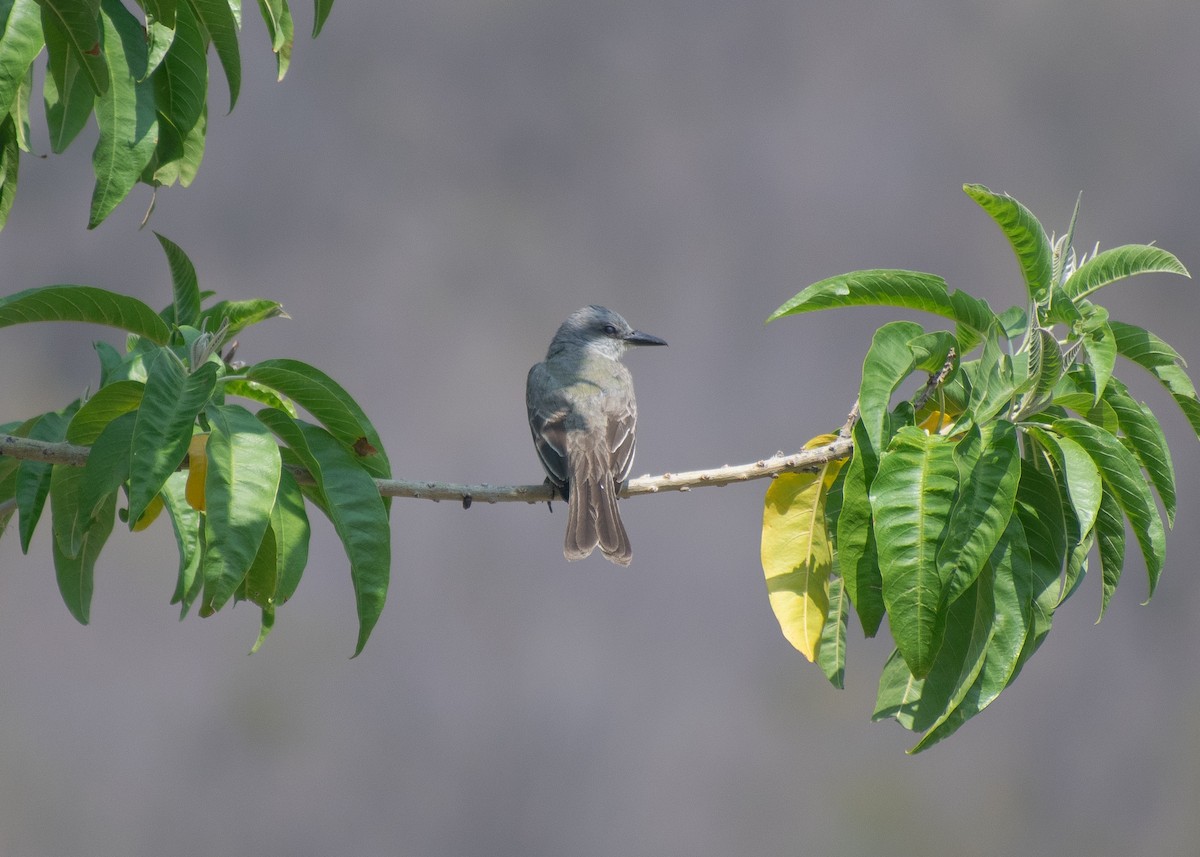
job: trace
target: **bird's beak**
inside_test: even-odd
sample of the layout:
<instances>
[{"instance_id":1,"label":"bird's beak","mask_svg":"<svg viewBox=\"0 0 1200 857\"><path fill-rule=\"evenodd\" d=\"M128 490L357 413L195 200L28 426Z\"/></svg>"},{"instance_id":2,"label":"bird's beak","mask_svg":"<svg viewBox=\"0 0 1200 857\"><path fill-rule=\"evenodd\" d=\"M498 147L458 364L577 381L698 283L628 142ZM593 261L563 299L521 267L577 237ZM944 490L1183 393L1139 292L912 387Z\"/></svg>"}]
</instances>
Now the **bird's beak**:
<instances>
[{"instance_id":1,"label":"bird's beak","mask_svg":"<svg viewBox=\"0 0 1200 857\"><path fill-rule=\"evenodd\" d=\"M635 330L624 337L624 340L627 345L636 346L654 345L655 346L666 346L667 342L661 338Z\"/></svg>"}]
</instances>

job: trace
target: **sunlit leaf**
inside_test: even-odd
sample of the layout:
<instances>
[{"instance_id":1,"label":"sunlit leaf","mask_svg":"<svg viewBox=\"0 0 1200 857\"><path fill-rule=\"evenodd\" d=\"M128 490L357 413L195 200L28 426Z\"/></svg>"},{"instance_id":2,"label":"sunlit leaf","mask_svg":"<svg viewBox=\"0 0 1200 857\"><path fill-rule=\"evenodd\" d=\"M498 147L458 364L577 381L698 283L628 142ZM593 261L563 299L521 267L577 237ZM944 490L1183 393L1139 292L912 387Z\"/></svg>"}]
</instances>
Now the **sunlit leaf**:
<instances>
[{"instance_id":1,"label":"sunlit leaf","mask_svg":"<svg viewBox=\"0 0 1200 857\"><path fill-rule=\"evenodd\" d=\"M1107 489L1112 492L1129 521L1141 548L1147 570L1149 585L1149 597L1153 595L1164 563L1165 551L1165 534L1162 521L1136 458L1112 435L1084 421L1073 419L1057 420L1053 427L1056 432L1079 443L1095 461Z\"/></svg>"},{"instance_id":2,"label":"sunlit leaf","mask_svg":"<svg viewBox=\"0 0 1200 857\"><path fill-rule=\"evenodd\" d=\"M842 578L835 576L829 580L828 596L829 606L817 648L817 662L833 686L840 689L844 688L846 653L846 640L848 617L851 607L849 600L845 593Z\"/></svg>"},{"instance_id":3,"label":"sunlit leaf","mask_svg":"<svg viewBox=\"0 0 1200 857\"><path fill-rule=\"evenodd\" d=\"M201 589L203 578L198 574L202 559L202 540L203 519L199 512L189 504L185 496L185 484L188 476L181 472L170 474L160 493L171 521L179 553L176 588L169 603L181 605L180 619L184 618Z\"/></svg>"},{"instance_id":4,"label":"sunlit leaf","mask_svg":"<svg viewBox=\"0 0 1200 857\"><path fill-rule=\"evenodd\" d=\"M154 310L139 299L94 287L71 285L53 285L25 290L0 298L0 328L17 324L39 322L85 322L114 327L145 337L156 343L163 344L169 339L170 330Z\"/></svg>"},{"instance_id":5,"label":"sunlit leaf","mask_svg":"<svg viewBox=\"0 0 1200 857\"><path fill-rule=\"evenodd\" d=\"M828 583L833 561L831 544L825 517L825 496L843 462L837 461L826 464L818 473L784 473L772 481L766 492L762 530L761 557L771 605L785 638L810 661L814 661L829 605ZM827 443L835 436L824 436L816 441Z\"/></svg>"},{"instance_id":6,"label":"sunlit leaf","mask_svg":"<svg viewBox=\"0 0 1200 857\"><path fill-rule=\"evenodd\" d=\"M94 93L98 96L104 94L109 87L109 70L101 51L100 0L39 0L43 13L43 29L55 28L61 33L63 42L84 73Z\"/></svg>"},{"instance_id":7,"label":"sunlit leaf","mask_svg":"<svg viewBox=\"0 0 1200 857\"><path fill-rule=\"evenodd\" d=\"M1114 493L1106 488L1103 493L1096 522L1097 543L1102 573L1102 583L1101 606L1097 623L1103 618L1111 598L1121 578L1126 552L1126 533L1125 524L1120 505Z\"/></svg>"},{"instance_id":8,"label":"sunlit leaf","mask_svg":"<svg viewBox=\"0 0 1200 857\"><path fill-rule=\"evenodd\" d=\"M958 481L953 454L954 444L942 435L929 435L914 427L901 428L879 463L879 470L871 486L870 495L885 602L893 636L912 674L920 679L928 673L941 642L936 635L946 582L940 575L935 553L945 534Z\"/></svg>"},{"instance_id":9,"label":"sunlit leaf","mask_svg":"<svg viewBox=\"0 0 1200 857\"><path fill-rule=\"evenodd\" d=\"M838 307L865 305L882 305L930 312L950 319L981 336L999 323L986 302L958 290L950 293L944 280L936 275L895 269L858 271L829 278L810 285L777 309L768 317L767 322L786 316Z\"/></svg>"},{"instance_id":10,"label":"sunlit leaf","mask_svg":"<svg viewBox=\"0 0 1200 857\"><path fill-rule=\"evenodd\" d=\"M1197 396L1195 388L1183 368L1183 359L1169 344L1149 331L1131 324L1114 321L1108 322L1116 341L1118 353L1148 370L1166 387L1187 418L1193 430L1200 436L1200 400Z\"/></svg>"},{"instance_id":11,"label":"sunlit leaf","mask_svg":"<svg viewBox=\"0 0 1200 857\"><path fill-rule=\"evenodd\" d=\"M923 334L922 328L913 322L896 321L884 325L876 331L864 361L859 392L859 404L860 420L874 449L882 450L890 439L884 435L891 398L900 383L913 372L916 360L908 345L909 341Z\"/></svg>"},{"instance_id":12,"label":"sunlit leaf","mask_svg":"<svg viewBox=\"0 0 1200 857\"><path fill-rule=\"evenodd\" d=\"M184 251L176 244L156 231L155 235L168 259L173 287L172 320L175 324L197 326L200 318L201 304L197 275L193 264Z\"/></svg>"},{"instance_id":13,"label":"sunlit leaf","mask_svg":"<svg viewBox=\"0 0 1200 857\"><path fill-rule=\"evenodd\" d=\"M1183 264L1171 253L1152 245L1125 245L1100 252L1080 265L1067 279L1063 286L1064 292L1073 299L1086 297L1102 287L1128 277L1151 272L1169 273L1190 276Z\"/></svg>"},{"instance_id":14,"label":"sunlit leaf","mask_svg":"<svg viewBox=\"0 0 1200 857\"><path fill-rule=\"evenodd\" d=\"M363 466L362 459L352 454L335 438L322 428L297 420L276 409L264 408L257 415L291 450L311 473L322 498L321 508L330 518L345 548L350 563L359 620L359 631L355 655L361 652L384 606L389 579L391 551L387 512L374 480Z\"/></svg>"},{"instance_id":15,"label":"sunlit leaf","mask_svg":"<svg viewBox=\"0 0 1200 857\"><path fill-rule=\"evenodd\" d=\"M1053 252L1048 238L1040 223L1024 205L1008 195L996 193L979 184L965 184L963 190L983 208L1001 228L1010 242L1020 264L1030 300L1036 303L1044 300L1051 285L1053 270Z\"/></svg>"},{"instance_id":16,"label":"sunlit leaf","mask_svg":"<svg viewBox=\"0 0 1200 857\"><path fill-rule=\"evenodd\" d=\"M169 475L180 466L191 442L195 418L211 397L215 388L217 369L209 362L189 374L179 359L167 349L161 349L152 363L134 428L129 489L129 513L132 520L136 520L150 501L159 491Z\"/></svg>"},{"instance_id":17,"label":"sunlit leaf","mask_svg":"<svg viewBox=\"0 0 1200 857\"><path fill-rule=\"evenodd\" d=\"M865 428L859 421L853 429L854 453L846 468L842 488L842 503L838 517L836 535L837 562L846 592L855 608L866 635L871 638L877 632L885 612L882 594L882 580L877 557L868 490L878 464L877 453L873 454Z\"/></svg>"},{"instance_id":18,"label":"sunlit leaf","mask_svg":"<svg viewBox=\"0 0 1200 857\"><path fill-rule=\"evenodd\" d=\"M202 566L204 585L201 615L208 615L220 609L243 581L257 554L269 524L280 478L281 462L278 446L270 433L252 413L237 405L207 407L206 414L211 430L206 447L208 465L205 483L205 554Z\"/></svg>"}]
</instances>

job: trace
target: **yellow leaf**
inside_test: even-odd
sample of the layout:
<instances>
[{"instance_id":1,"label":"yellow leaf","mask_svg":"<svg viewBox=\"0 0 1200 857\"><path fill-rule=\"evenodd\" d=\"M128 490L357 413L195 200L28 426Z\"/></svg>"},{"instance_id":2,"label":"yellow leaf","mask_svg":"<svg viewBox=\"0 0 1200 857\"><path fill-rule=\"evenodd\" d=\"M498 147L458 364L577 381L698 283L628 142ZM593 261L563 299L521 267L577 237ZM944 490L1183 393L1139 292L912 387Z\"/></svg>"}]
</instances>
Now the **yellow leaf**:
<instances>
[{"instance_id":1,"label":"yellow leaf","mask_svg":"<svg viewBox=\"0 0 1200 857\"><path fill-rule=\"evenodd\" d=\"M190 442L188 454L189 460L189 469L185 489L185 496L188 504L198 511L204 512L206 508L205 484L207 465L206 446L209 434L194 434Z\"/></svg>"},{"instance_id":2,"label":"yellow leaf","mask_svg":"<svg viewBox=\"0 0 1200 857\"><path fill-rule=\"evenodd\" d=\"M787 640L811 661L815 660L817 648L828 610L828 584L833 561L831 543L825 517L825 501L827 492L845 461L839 460L826 465L818 473L786 473L773 480L765 496L761 549L761 558L771 606ZM836 435L822 435L805 444L805 448L814 448L830 443Z\"/></svg>"},{"instance_id":3,"label":"yellow leaf","mask_svg":"<svg viewBox=\"0 0 1200 857\"><path fill-rule=\"evenodd\" d=\"M147 529L160 514L164 505L161 495L155 495L131 530L137 532Z\"/></svg>"}]
</instances>

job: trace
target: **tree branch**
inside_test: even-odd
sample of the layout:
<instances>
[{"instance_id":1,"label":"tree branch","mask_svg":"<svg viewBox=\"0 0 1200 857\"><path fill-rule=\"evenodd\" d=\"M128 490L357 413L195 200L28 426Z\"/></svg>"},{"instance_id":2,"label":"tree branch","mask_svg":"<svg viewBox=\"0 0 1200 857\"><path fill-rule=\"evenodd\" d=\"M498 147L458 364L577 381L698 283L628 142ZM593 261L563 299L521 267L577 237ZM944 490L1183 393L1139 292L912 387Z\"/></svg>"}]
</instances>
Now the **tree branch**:
<instances>
[{"instance_id":1,"label":"tree branch","mask_svg":"<svg viewBox=\"0 0 1200 857\"><path fill-rule=\"evenodd\" d=\"M752 463L677 473L641 476L629 481L622 492L625 497L669 491L689 491L694 488L725 485L776 476L786 472L814 471L830 461L849 457L853 448L847 432L826 445L788 455L780 453ZM460 502L467 508L475 501L488 503L507 502L546 503L557 496L548 484L504 486L485 484L461 484L433 481L377 479L381 494L385 496ZM91 448L67 443L51 443L8 435L0 435L0 454L23 460L32 460L72 466L84 466ZM295 471L298 478L312 481L306 471ZM857 414L857 407L846 424L851 425Z\"/></svg>"}]
</instances>

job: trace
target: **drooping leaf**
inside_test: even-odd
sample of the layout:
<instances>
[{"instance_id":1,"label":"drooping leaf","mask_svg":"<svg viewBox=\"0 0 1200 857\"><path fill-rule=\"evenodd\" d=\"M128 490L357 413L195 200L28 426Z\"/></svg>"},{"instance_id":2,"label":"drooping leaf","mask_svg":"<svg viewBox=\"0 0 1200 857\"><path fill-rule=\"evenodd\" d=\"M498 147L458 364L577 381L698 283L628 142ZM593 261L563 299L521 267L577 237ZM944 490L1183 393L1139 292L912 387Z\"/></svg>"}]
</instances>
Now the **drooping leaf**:
<instances>
[{"instance_id":1,"label":"drooping leaf","mask_svg":"<svg viewBox=\"0 0 1200 857\"><path fill-rule=\"evenodd\" d=\"M49 462L26 460L20 462L17 472L15 488L21 549L27 555L32 536L40 519L50 488L51 466ZM70 416L61 412L51 412L33 420L21 435L31 439L52 443L64 440Z\"/></svg>"},{"instance_id":2,"label":"drooping leaf","mask_svg":"<svg viewBox=\"0 0 1200 857\"><path fill-rule=\"evenodd\" d=\"M1058 435L1035 426L1029 426L1026 431L1049 455L1061 481L1067 492L1071 508L1080 530L1077 538L1084 539L1094 526L1103 488L1101 475L1093 459L1084 448L1069 437Z\"/></svg>"},{"instance_id":3,"label":"drooping leaf","mask_svg":"<svg viewBox=\"0 0 1200 857\"><path fill-rule=\"evenodd\" d=\"M984 339L982 354L978 360L963 364L962 371L970 381L971 391L967 411L976 423L985 423L1006 409L1017 392L1014 381L1011 359L1000 349L997 334L993 332Z\"/></svg>"},{"instance_id":4,"label":"drooping leaf","mask_svg":"<svg viewBox=\"0 0 1200 857\"><path fill-rule=\"evenodd\" d=\"M958 290L950 294L945 280L935 275L904 270L880 269L858 271L829 278L810 285L774 311L768 318L769 322L785 316L837 307L864 305L883 305L930 312L951 319L979 336L998 325L996 317L986 302Z\"/></svg>"},{"instance_id":5,"label":"drooping leaf","mask_svg":"<svg viewBox=\"0 0 1200 857\"><path fill-rule=\"evenodd\" d=\"M283 80L289 66L294 40L294 25L287 0L259 0L259 7L271 38L272 48L277 57L278 80Z\"/></svg>"},{"instance_id":6,"label":"drooping leaf","mask_svg":"<svg viewBox=\"0 0 1200 857\"><path fill-rule=\"evenodd\" d=\"M203 113L207 98L208 73L206 59L207 41L189 3L179 3L176 11L175 34L169 50L151 76L155 106L159 115L160 133L164 140L169 132L173 138L168 157L164 157L164 148L161 144L157 150L160 164L183 157L183 141L193 129Z\"/></svg>"},{"instance_id":7,"label":"drooping leaf","mask_svg":"<svg viewBox=\"0 0 1200 857\"><path fill-rule=\"evenodd\" d=\"M1200 400L1197 396L1195 388L1183 368L1183 359L1169 344L1149 331L1131 324L1110 320L1109 325L1115 338L1119 354L1151 372L1170 393L1185 415L1194 431L1200 436Z\"/></svg>"},{"instance_id":8,"label":"drooping leaf","mask_svg":"<svg viewBox=\"0 0 1200 857\"><path fill-rule=\"evenodd\" d=\"M1009 241L1020 264L1030 300L1036 304L1044 301L1051 286L1053 271L1053 253L1049 239L1040 223L1026 207L1011 196L994 192L980 184L965 184L963 190L985 210L1002 229Z\"/></svg>"},{"instance_id":9,"label":"drooping leaf","mask_svg":"<svg viewBox=\"0 0 1200 857\"><path fill-rule=\"evenodd\" d=\"M0 328L22 323L78 321L115 327L146 338L158 344L166 343L170 335L170 330L154 310L139 299L94 287L73 285L53 285L25 290L0 298Z\"/></svg>"},{"instance_id":10,"label":"drooping leaf","mask_svg":"<svg viewBox=\"0 0 1200 857\"><path fill-rule=\"evenodd\" d=\"M1169 449L1159 421L1146 405L1136 402L1122 383L1113 379L1106 390L1105 401L1115 412L1120 429L1128 439L1128 446L1148 475L1163 504L1168 523L1173 526L1177 504L1174 469Z\"/></svg>"},{"instance_id":11,"label":"drooping leaf","mask_svg":"<svg viewBox=\"0 0 1200 857\"><path fill-rule=\"evenodd\" d=\"M65 465L54 465L51 480L51 506L54 534L52 541L52 554L58 586L65 603L75 619L85 626L89 620L95 562L113 527L117 495L114 491L90 516L86 525L80 523L83 513L79 506L82 469Z\"/></svg>"},{"instance_id":12,"label":"drooping leaf","mask_svg":"<svg viewBox=\"0 0 1200 857\"><path fill-rule=\"evenodd\" d=\"M304 497L295 479L289 471L284 469L281 474L276 500L272 512L271 526L275 534L278 578L275 595L275 604L285 604L295 592L307 563L310 534L310 527L305 508Z\"/></svg>"},{"instance_id":13,"label":"drooping leaf","mask_svg":"<svg viewBox=\"0 0 1200 857\"><path fill-rule=\"evenodd\" d=\"M1124 245L1100 252L1080 265L1067 279L1063 286L1064 292L1073 299L1086 297L1104 286L1135 275L1154 272L1178 274L1191 277L1186 268L1174 255L1153 245Z\"/></svg>"},{"instance_id":14,"label":"drooping leaf","mask_svg":"<svg viewBox=\"0 0 1200 857\"><path fill-rule=\"evenodd\" d=\"M228 0L189 0L197 18L211 39L222 67L229 88L229 108L227 112L231 112L236 103L240 90L241 76L240 53L237 35L239 24Z\"/></svg>"},{"instance_id":15,"label":"drooping leaf","mask_svg":"<svg viewBox=\"0 0 1200 857\"><path fill-rule=\"evenodd\" d=\"M30 67L45 43L41 21L41 10L36 0L9 0L6 18L0 19L0 115L9 111L26 80Z\"/></svg>"},{"instance_id":16,"label":"drooping leaf","mask_svg":"<svg viewBox=\"0 0 1200 857\"><path fill-rule=\"evenodd\" d=\"M355 655L361 652L384 606L389 576L391 549L387 512L375 482L358 457L349 452L341 443L324 429L293 418L276 409L264 408L257 415L291 450L312 474L323 499L322 509L330 518L349 557L359 619L359 631Z\"/></svg>"},{"instance_id":17,"label":"drooping leaf","mask_svg":"<svg viewBox=\"0 0 1200 857\"><path fill-rule=\"evenodd\" d=\"M61 33L64 44L85 75L95 95L103 95L109 87L109 69L101 49L100 0L39 0L43 15L43 29L48 31L53 27Z\"/></svg>"},{"instance_id":18,"label":"drooping leaf","mask_svg":"<svg viewBox=\"0 0 1200 857\"><path fill-rule=\"evenodd\" d=\"M277 359L264 361L247 368L243 374L248 380L260 383L292 399L311 414L349 450L357 455L363 467L379 478L391 478L390 466L379 435L361 407L338 383L317 368L297 360Z\"/></svg>"},{"instance_id":19,"label":"drooping leaf","mask_svg":"<svg viewBox=\"0 0 1200 857\"><path fill-rule=\"evenodd\" d=\"M1073 517L1068 511L1065 515L1063 500L1055 479L1050 475L1040 471L1026 460L1023 464L1015 512L1024 532L1031 565L1032 607L1030 617L1030 627L1017 662L1009 681L1013 680L1025 662L1036 652L1050 630L1055 610L1060 601L1060 578L1068 548L1067 519Z\"/></svg>"},{"instance_id":20,"label":"drooping leaf","mask_svg":"<svg viewBox=\"0 0 1200 857\"><path fill-rule=\"evenodd\" d=\"M1097 543L1102 573L1102 582L1101 605L1097 622L1103 618L1111 598L1121 578L1126 551L1126 536L1125 523L1118 500L1111 490L1104 488L1096 522Z\"/></svg>"},{"instance_id":21,"label":"drooping leaf","mask_svg":"<svg viewBox=\"0 0 1200 857\"><path fill-rule=\"evenodd\" d=\"M50 19L43 15L43 24L47 53L47 70L43 85L43 96L51 149L55 153L62 153L85 126L93 108L95 96L90 80L76 53L71 50L61 28Z\"/></svg>"},{"instance_id":22,"label":"drooping leaf","mask_svg":"<svg viewBox=\"0 0 1200 857\"><path fill-rule=\"evenodd\" d=\"M1081 308L1084 318L1081 340L1089 361L1094 382L1093 398L1097 403L1100 399L1114 370L1117 349L1117 344L1108 321L1108 312L1102 308L1085 303L1087 305Z\"/></svg>"},{"instance_id":23,"label":"drooping leaf","mask_svg":"<svg viewBox=\"0 0 1200 857\"><path fill-rule=\"evenodd\" d=\"M1112 435L1084 421L1073 419L1056 420L1053 427L1056 432L1079 443L1094 460L1101 474L1105 486L1116 498L1124 514L1128 518L1145 560L1149 583L1149 596L1153 596L1165 559L1165 532L1148 485L1143 476L1137 459Z\"/></svg>"},{"instance_id":24,"label":"drooping leaf","mask_svg":"<svg viewBox=\"0 0 1200 857\"><path fill-rule=\"evenodd\" d=\"M786 639L810 661L815 661L818 645L829 606L828 583L833 563L832 549L825 516L825 496L843 462L837 461L826 464L818 473L786 473L771 481L765 496L761 546L761 557L771 606ZM815 440L827 444L834 436L824 436Z\"/></svg>"},{"instance_id":25,"label":"drooping leaf","mask_svg":"<svg viewBox=\"0 0 1200 857\"><path fill-rule=\"evenodd\" d=\"M914 427L904 427L896 434L882 459L870 490L870 496L885 603L893 636L912 674L920 679L928 673L941 642L936 635L947 581L941 578L936 557L938 545L945 539L958 478L953 455L954 443L941 435L930 435Z\"/></svg>"},{"instance_id":26,"label":"drooping leaf","mask_svg":"<svg viewBox=\"0 0 1200 857\"><path fill-rule=\"evenodd\" d=\"M147 46L141 24L116 0L100 0L103 26L102 52L111 72L110 84L95 100L95 113L99 134L92 160L96 181L93 192L88 229L97 227L129 193L154 155L159 133L152 82L145 80L148 60Z\"/></svg>"},{"instance_id":27,"label":"drooping leaf","mask_svg":"<svg viewBox=\"0 0 1200 857\"><path fill-rule=\"evenodd\" d=\"M909 753L921 752L946 738L992 703L1012 680L1033 621L1034 602L1039 588L1038 576L1032 562L1020 517L1014 515L989 561L990 587L981 576L980 585L991 590L991 622L980 668L968 686L957 691L936 721Z\"/></svg>"},{"instance_id":28,"label":"drooping leaf","mask_svg":"<svg viewBox=\"0 0 1200 857\"><path fill-rule=\"evenodd\" d=\"M848 617L851 607L840 577L835 576L830 579L828 592L829 608L825 619L817 649L817 662L833 686L840 689L844 688L846 652L846 640Z\"/></svg>"},{"instance_id":29,"label":"drooping leaf","mask_svg":"<svg viewBox=\"0 0 1200 857\"><path fill-rule=\"evenodd\" d=\"M968 589L980 573L1007 528L1013 512L1020 472L1020 453L1016 429L1007 421L997 420L980 426L975 424L954 446L953 457L957 469L959 490L951 512L946 536L937 550L938 577L946 583L946 599L952 602Z\"/></svg>"},{"instance_id":30,"label":"drooping leaf","mask_svg":"<svg viewBox=\"0 0 1200 857\"><path fill-rule=\"evenodd\" d=\"M177 469L183 460L192 437L196 417L212 397L215 388L217 371L213 364L207 362L189 375L179 359L169 350L161 349L152 363L134 428L129 489L129 512L131 520L136 520L154 496L158 494L169 475Z\"/></svg>"},{"instance_id":31,"label":"drooping leaf","mask_svg":"<svg viewBox=\"0 0 1200 857\"><path fill-rule=\"evenodd\" d=\"M176 587L169 603L181 605L180 618L184 619L194 599L200 594L203 578L199 573L202 560L202 541L203 519L199 512L190 505L185 497L187 474L178 471L169 476L160 493L171 521L179 553Z\"/></svg>"},{"instance_id":32,"label":"drooping leaf","mask_svg":"<svg viewBox=\"0 0 1200 857\"><path fill-rule=\"evenodd\" d=\"M18 182L20 151L20 144L17 125L11 115L0 120L0 229L5 224L14 202Z\"/></svg>"},{"instance_id":33,"label":"drooping leaf","mask_svg":"<svg viewBox=\"0 0 1200 857\"><path fill-rule=\"evenodd\" d=\"M115 494L129 476L131 440L136 417L135 413L126 413L108 423L93 444L77 488L79 495L79 521L72 535L70 547L63 546L68 555L77 555L80 541L110 496Z\"/></svg>"},{"instance_id":34,"label":"drooping leaf","mask_svg":"<svg viewBox=\"0 0 1200 857\"><path fill-rule=\"evenodd\" d=\"M868 489L878 465L878 453L873 453L866 430L860 421L853 428L854 453L846 468L842 488L842 503L837 521L836 540L837 561L845 590L856 610L866 636L871 637L877 632L885 612L882 591L882 580L877 556Z\"/></svg>"},{"instance_id":35,"label":"drooping leaf","mask_svg":"<svg viewBox=\"0 0 1200 857\"><path fill-rule=\"evenodd\" d=\"M201 615L206 616L220 609L244 580L257 554L270 521L280 478L281 462L278 446L270 433L253 414L238 405L212 405L205 410L212 431L207 442L205 540L206 549L202 567L204 585Z\"/></svg>"}]
</instances>

